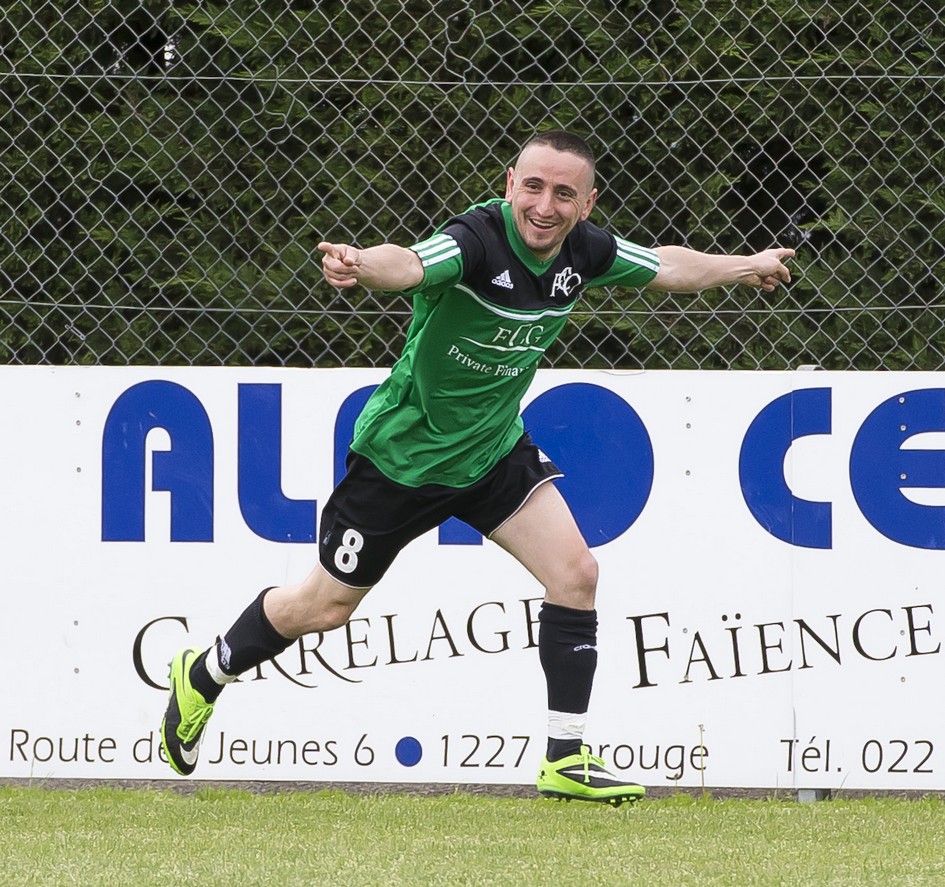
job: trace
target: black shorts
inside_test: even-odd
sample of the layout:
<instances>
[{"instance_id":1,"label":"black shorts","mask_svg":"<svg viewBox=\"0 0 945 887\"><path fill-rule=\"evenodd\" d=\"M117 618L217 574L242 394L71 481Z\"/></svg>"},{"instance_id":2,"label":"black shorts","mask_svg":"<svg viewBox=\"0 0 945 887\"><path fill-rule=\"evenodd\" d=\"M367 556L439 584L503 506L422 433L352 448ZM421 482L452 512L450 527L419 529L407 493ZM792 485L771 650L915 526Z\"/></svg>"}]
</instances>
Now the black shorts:
<instances>
[{"instance_id":1,"label":"black shorts","mask_svg":"<svg viewBox=\"0 0 945 887\"><path fill-rule=\"evenodd\" d=\"M349 451L346 474L327 501L322 513L319 537L320 562L327 572L343 584L357 588L369 588L379 581L402 549L411 541L451 517L457 517L488 537L519 510L538 486L563 474L524 433L509 453L480 480L465 488L454 488L432 483L415 488L393 482L379 471L369 459Z\"/></svg>"}]
</instances>

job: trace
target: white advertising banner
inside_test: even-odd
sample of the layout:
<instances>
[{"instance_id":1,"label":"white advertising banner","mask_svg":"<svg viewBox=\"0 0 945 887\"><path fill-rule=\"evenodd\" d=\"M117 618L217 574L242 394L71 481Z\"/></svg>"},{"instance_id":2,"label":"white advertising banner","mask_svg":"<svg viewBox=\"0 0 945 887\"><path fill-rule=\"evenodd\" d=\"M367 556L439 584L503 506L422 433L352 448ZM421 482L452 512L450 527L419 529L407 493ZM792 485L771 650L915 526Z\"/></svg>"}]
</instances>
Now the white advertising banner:
<instances>
[{"instance_id":1,"label":"white advertising banner","mask_svg":"<svg viewBox=\"0 0 945 887\"><path fill-rule=\"evenodd\" d=\"M599 661L586 738L611 767L648 786L945 790L945 656L945 375L928 373L736 372L609 372L548 370L540 372L525 404L526 427L568 476L559 482L599 562ZM172 776L160 753L159 725L166 702L167 661L181 645L208 646L265 586L301 580L317 560L317 517L341 471L352 424L367 394L386 374L378 370L3 367L0 371L3 424L0 447L4 579L0 645L4 675L0 725L0 777L146 779ZM225 690L208 725L196 779L525 784L533 781L545 742L545 690L536 647L541 588L517 563L455 520L411 544L343 630L305 638Z\"/></svg>"}]
</instances>

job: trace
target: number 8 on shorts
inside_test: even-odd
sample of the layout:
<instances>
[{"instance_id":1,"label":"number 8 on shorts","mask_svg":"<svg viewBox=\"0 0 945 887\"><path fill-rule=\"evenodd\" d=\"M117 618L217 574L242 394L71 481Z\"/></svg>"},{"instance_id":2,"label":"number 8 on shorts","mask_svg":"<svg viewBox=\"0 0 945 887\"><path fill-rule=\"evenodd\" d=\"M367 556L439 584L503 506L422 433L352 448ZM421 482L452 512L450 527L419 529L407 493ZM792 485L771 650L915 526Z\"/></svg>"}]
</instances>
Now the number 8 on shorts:
<instances>
[{"instance_id":1,"label":"number 8 on shorts","mask_svg":"<svg viewBox=\"0 0 945 887\"><path fill-rule=\"evenodd\" d=\"M353 529L347 529L342 536L342 540L334 555L334 563L337 569L346 574L352 573L358 567L358 554L362 549L364 542L362 534Z\"/></svg>"}]
</instances>

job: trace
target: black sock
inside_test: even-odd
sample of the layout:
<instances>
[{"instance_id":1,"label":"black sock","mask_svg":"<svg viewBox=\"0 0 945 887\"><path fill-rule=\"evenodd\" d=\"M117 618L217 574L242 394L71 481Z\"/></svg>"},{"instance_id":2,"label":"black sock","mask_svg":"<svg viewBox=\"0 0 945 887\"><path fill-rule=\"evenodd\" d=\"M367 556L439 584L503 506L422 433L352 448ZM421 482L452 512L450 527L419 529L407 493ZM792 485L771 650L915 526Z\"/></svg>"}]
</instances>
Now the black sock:
<instances>
[{"instance_id":1,"label":"black sock","mask_svg":"<svg viewBox=\"0 0 945 887\"><path fill-rule=\"evenodd\" d=\"M193 687L198 690L208 703L214 703L224 686L217 683L210 675L206 666L206 657L211 650L207 649L192 664L190 670L190 680Z\"/></svg>"},{"instance_id":2,"label":"black sock","mask_svg":"<svg viewBox=\"0 0 945 887\"><path fill-rule=\"evenodd\" d=\"M266 588L246 609L222 638L217 641L215 654L218 658L221 670L227 675L235 676L272 658L293 643L293 639L287 639L275 630L264 611L263 600L270 589ZM196 659L190 670L191 683L204 697L207 702L214 702L224 687L215 681L207 669L206 660L212 648Z\"/></svg>"},{"instance_id":3,"label":"black sock","mask_svg":"<svg viewBox=\"0 0 945 887\"><path fill-rule=\"evenodd\" d=\"M549 762L557 761L565 757L579 753L583 742L581 739L557 739L552 737L548 737L547 744L546 756Z\"/></svg>"},{"instance_id":4,"label":"black sock","mask_svg":"<svg viewBox=\"0 0 945 887\"><path fill-rule=\"evenodd\" d=\"M596 610L579 610L544 602L539 612L539 657L546 678L549 711L582 714L587 713L597 662L596 636L597 626ZM548 738L548 760L555 760L580 751L582 738Z\"/></svg>"}]
</instances>

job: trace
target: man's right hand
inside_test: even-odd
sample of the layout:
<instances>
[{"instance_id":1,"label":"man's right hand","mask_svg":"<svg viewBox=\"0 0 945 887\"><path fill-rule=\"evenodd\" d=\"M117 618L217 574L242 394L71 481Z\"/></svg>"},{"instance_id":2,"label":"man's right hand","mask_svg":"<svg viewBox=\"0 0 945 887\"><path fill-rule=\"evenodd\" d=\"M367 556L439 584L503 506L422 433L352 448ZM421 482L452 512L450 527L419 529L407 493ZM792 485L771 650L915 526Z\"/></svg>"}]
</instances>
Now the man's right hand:
<instances>
[{"instance_id":1,"label":"man's right hand","mask_svg":"<svg viewBox=\"0 0 945 887\"><path fill-rule=\"evenodd\" d=\"M332 286L343 288L354 286L359 282L359 274L361 262L361 251L355 247L347 244L334 244L323 241L318 244L318 249L324 253L322 260L322 269L325 280Z\"/></svg>"}]
</instances>

